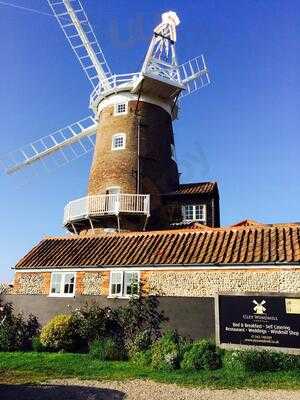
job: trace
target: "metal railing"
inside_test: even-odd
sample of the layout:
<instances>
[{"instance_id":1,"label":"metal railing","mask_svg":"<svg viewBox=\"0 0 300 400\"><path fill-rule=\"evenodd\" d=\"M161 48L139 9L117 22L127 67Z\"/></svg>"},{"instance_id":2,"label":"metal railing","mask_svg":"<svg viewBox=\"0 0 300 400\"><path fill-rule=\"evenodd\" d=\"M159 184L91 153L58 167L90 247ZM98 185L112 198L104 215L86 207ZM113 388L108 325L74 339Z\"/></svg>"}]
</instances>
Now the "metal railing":
<instances>
[{"instance_id":1,"label":"metal railing","mask_svg":"<svg viewBox=\"0 0 300 400\"><path fill-rule=\"evenodd\" d=\"M127 74L122 74L114 75L110 76L107 80L108 86L104 87L100 82L94 89L90 96L90 108L96 110L97 104L101 98L113 92L117 89L123 88L124 89L131 89L134 82L140 77L140 73L131 73Z\"/></svg>"},{"instance_id":2,"label":"metal railing","mask_svg":"<svg viewBox=\"0 0 300 400\"><path fill-rule=\"evenodd\" d=\"M63 223L66 225L75 221L96 216L113 215L117 215L121 213L144 214L149 216L150 212L150 196L143 194L109 194L107 195L102 195L88 196L72 201L65 206L64 213L64 218Z\"/></svg>"}]
</instances>

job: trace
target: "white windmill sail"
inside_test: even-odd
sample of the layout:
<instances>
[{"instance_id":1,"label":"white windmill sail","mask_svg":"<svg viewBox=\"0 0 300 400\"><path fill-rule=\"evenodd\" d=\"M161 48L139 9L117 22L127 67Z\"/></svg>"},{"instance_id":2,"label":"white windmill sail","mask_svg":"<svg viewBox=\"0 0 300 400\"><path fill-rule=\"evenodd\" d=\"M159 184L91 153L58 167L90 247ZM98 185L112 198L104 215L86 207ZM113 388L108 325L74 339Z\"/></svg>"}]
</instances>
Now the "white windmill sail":
<instances>
[{"instance_id":1,"label":"white windmill sail","mask_svg":"<svg viewBox=\"0 0 300 400\"><path fill-rule=\"evenodd\" d=\"M94 147L94 141L92 137L96 133L98 124L92 116L90 116L81 120L56 131L49 135L41 138L13 152L6 154L0 158L0 162L4 168L4 172L9 175L14 174L40 161L44 161L54 154L58 157L52 160L52 166L57 167L66 164L82 156L91 151ZM46 168L47 164L43 163Z\"/></svg>"},{"instance_id":2,"label":"white windmill sail","mask_svg":"<svg viewBox=\"0 0 300 400\"><path fill-rule=\"evenodd\" d=\"M203 54L190 60L179 66L179 72L181 81L184 86L185 90L181 91L180 97L184 97L210 84L210 78L208 73L208 69L206 65L205 60Z\"/></svg>"},{"instance_id":3,"label":"white windmill sail","mask_svg":"<svg viewBox=\"0 0 300 400\"><path fill-rule=\"evenodd\" d=\"M47 0L61 28L64 33L89 80L94 88L100 83L104 87L110 85L108 79L112 74L103 52L97 40L92 27L90 24L86 14L79 0Z\"/></svg>"}]
</instances>

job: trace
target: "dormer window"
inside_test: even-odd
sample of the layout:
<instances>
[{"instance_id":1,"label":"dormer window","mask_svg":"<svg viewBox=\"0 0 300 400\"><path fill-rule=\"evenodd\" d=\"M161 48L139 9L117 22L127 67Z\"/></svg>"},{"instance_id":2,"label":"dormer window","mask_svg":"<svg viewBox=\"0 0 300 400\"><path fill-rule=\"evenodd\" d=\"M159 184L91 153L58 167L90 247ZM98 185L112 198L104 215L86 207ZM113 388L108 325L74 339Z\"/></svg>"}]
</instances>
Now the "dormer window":
<instances>
[{"instance_id":1,"label":"dormer window","mask_svg":"<svg viewBox=\"0 0 300 400\"><path fill-rule=\"evenodd\" d=\"M187 205L183 205L182 208L183 220L186 222L193 222L191 221L199 222L205 224L206 224L206 206L203 204L189 204Z\"/></svg>"},{"instance_id":2,"label":"dormer window","mask_svg":"<svg viewBox=\"0 0 300 400\"><path fill-rule=\"evenodd\" d=\"M119 103L115 104L114 109L114 115L123 115L127 114L127 110L128 106L127 108L128 103L124 102L123 103Z\"/></svg>"},{"instance_id":3,"label":"dormer window","mask_svg":"<svg viewBox=\"0 0 300 400\"><path fill-rule=\"evenodd\" d=\"M124 133L117 133L119 134L114 134L112 137L112 145L111 149L114 150L120 150L125 149L126 143L126 134Z\"/></svg>"}]
</instances>

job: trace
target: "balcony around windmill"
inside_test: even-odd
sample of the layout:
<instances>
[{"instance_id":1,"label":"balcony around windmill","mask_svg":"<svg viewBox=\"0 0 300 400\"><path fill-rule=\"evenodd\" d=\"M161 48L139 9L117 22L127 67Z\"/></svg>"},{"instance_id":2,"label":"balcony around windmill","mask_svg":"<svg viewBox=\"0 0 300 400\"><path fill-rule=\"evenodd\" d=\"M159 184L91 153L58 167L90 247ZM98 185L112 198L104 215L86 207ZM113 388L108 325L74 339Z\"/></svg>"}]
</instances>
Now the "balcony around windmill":
<instances>
[{"instance_id":1,"label":"balcony around windmill","mask_svg":"<svg viewBox=\"0 0 300 400\"><path fill-rule=\"evenodd\" d=\"M118 193L116 194L103 194L88 196L70 202L65 206L63 224L68 230L74 233L78 233L83 230L89 229L93 230L97 228L110 228L114 227L118 230L125 228L131 223L138 226L143 230L150 215L150 195L144 194L128 194ZM122 220L126 220L125 227L122 226Z\"/></svg>"}]
</instances>

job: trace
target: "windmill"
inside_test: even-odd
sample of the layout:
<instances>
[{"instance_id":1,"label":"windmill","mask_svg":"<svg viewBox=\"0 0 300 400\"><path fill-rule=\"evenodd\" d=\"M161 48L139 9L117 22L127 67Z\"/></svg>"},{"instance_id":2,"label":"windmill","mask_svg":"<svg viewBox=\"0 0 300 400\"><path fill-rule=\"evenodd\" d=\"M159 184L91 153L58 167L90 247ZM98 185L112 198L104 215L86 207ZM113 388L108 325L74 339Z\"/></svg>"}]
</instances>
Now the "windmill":
<instances>
[{"instance_id":1,"label":"windmill","mask_svg":"<svg viewBox=\"0 0 300 400\"><path fill-rule=\"evenodd\" d=\"M65 208L63 224L73 233L100 228L136 230L144 229L146 225L155 226L163 220L161 195L176 189L179 183L179 176L175 156L175 146L172 126L172 122L177 116L179 100L209 84L210 80L203 55L187 61L183 64L178 63L176 53L176 28L180 22L175 12L171 11L162 14L162 20L154 29L152 38L140 72L125 74L113 74L108 64L81 3L79 0L47 0L57 21L89 81L92 87L89 104L92 114L86 118L71 124L20 149L2 158L6 174L13 175L39 162L43 162L53 155L58 153L63 163L67 163L94 149L93 161L90 173L87 196L70 202Z\"/></svg>"}]
</instances>

